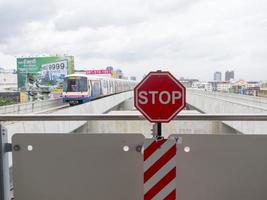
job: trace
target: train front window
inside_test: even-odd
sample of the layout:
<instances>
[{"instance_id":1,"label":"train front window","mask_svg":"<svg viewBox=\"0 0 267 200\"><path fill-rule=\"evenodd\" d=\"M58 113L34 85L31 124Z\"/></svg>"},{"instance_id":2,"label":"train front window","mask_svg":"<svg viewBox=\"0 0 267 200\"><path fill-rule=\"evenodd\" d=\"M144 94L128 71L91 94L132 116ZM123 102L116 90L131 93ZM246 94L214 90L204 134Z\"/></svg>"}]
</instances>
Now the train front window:
<instances>
[{"instance_id":1,"label":"train front window","mask_svg":"<svg viewBox=\"0 0 267 200\"><path fill-rule=\"evenodd\" d=\"M87 90L87 78L85 77L67 77L66 79L65 77L64 84L64 92L86 92Z\"/></svg>"}]
</instances>

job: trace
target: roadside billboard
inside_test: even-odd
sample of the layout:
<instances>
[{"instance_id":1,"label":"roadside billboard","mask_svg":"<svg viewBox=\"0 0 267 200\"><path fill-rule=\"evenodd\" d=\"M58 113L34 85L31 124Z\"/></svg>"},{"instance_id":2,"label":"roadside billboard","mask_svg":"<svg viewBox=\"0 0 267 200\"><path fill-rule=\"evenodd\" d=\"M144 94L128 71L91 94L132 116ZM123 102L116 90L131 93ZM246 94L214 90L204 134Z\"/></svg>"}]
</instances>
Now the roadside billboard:
<instances>
[{"instance_id":1,"label":"roadside billboard","mask_svg":"<svg viewBox=\"0 0 267 200\"><path fill-rule=\"evenodd\" d=\"M39 85L47 87L52 89L57 86L61 84L61 86L65 76L69 74L74 73L74 56L51 56L49 57L39 57L21 58L17 58L17 68L18 84L18 88L24 90L28 90L29 85Z\"/></svg>"}]
</instances>

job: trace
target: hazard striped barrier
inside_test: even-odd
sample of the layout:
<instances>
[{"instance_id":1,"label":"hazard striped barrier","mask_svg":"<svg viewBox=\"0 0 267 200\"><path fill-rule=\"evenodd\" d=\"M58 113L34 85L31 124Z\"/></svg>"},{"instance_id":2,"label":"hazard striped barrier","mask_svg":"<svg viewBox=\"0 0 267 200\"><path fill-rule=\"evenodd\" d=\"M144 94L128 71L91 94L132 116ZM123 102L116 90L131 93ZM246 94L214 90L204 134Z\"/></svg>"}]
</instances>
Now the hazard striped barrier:
<instances>
[{"instance_id":1,"label":"hazard striped barrier","mask_svg":"<svg viewBox=\"0 0 267 200\"><path fill-rule=\"evenodd\" d=\"M147 139L144 144L144 200L175 200L176 198L176 155L176 145L175 140L168 140L164 139L160 140Z\"/></svg>"}]
</instances>

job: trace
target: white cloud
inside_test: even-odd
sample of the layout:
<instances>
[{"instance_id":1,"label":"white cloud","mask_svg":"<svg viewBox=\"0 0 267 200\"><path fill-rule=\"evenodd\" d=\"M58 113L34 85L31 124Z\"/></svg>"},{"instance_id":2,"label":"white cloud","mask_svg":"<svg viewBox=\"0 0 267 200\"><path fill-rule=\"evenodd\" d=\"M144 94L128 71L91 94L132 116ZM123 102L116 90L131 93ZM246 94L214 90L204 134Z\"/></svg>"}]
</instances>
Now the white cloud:
<instances>
[{"instance_id":1,"label":"white cloud","mask_svg":"<svg viewBox=\"0 0 267 200\"><path fill-rule=\"evenodd\" d=\"M75 56L76 67L104 66L112 65L121 67L126 73L141 76L151 70L159 67L174 72L177 76L194 77L207 80L212 79L213 72L218 70L225 71L229 69L235 69L237 77L249 79L266 79L267 67L266 47L267 39L267 6L264 0L224 0L168 0L164 1L138 0L80 1L46 1L42 0L23 3L14 0L9 3L0 3L0 15L4 15L0 20L1 28L0 39L0 51L2 63L7 66L14 66L13 62L9 64L10 56L45 54L60 54L67 53Z\"/></svg>"}]
</instances>

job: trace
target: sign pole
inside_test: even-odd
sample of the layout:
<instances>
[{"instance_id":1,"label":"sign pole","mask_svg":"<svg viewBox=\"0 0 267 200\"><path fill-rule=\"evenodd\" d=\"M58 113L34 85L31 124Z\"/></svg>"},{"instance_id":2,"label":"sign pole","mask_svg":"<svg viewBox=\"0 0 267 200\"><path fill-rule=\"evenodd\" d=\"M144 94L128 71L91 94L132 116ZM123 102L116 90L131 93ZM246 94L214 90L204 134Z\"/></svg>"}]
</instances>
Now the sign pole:
<instances>
[{"instance_id":1,"label":"sign pole","mask_svg":"<svg viewBox=\"0 0 267 200\"><path fill-rule=\"evenodd\" d=\"M162 124L163 123L159 122L157 124L157 133L156 137L157 139L161 139L162 137Z\"/></svg>"},{"instance_id":2,"label":"sign pole","mask_svg":"<svg viewBox=\"0 0 267 200\"><path fill-rule=\"evenodd\" d=\"M176 199L176 159L171 159L176 157L176 144L175 140L164 139L162 135L162 123L170 122L186 105L186 88L169 72L158 71L154 72L150 72L134 89L134 105L153 125L152 131L153 139L143 145L144 152L144 199ZM152 160L147 158L152 155Z\"/></svg>"}]
</instances>

